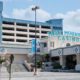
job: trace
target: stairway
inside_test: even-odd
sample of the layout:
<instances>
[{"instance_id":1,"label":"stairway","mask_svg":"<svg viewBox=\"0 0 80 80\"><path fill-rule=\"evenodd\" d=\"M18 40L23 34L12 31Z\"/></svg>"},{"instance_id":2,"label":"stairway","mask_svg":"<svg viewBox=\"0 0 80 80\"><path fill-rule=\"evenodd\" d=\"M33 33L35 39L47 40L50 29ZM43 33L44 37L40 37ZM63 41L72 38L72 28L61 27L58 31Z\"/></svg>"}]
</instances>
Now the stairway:
<instances>
[{"instance_id":1,"label":"stairway","mask_svg":"<svg viewBox=\"0 0 80 80\"><path fill-rule=\"evenodd\" d=\"M28 72L28 71L24 66L23 64L12 64L11 69L12 72ZM7 67L8 72L9 71L9 67Z\"/></svg>"}]
</instances>

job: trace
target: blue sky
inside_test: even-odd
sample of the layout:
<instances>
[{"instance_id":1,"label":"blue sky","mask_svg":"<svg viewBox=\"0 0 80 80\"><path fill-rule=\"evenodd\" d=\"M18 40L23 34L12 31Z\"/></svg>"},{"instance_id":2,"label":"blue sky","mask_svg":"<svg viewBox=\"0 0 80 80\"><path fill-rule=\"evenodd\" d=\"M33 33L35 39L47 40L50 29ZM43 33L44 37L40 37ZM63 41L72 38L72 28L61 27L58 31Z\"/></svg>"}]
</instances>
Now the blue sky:
<instances>
[{"instance_id":1,"label":"blue sky","mask_svg":"<svg viewBox=\"0 0 80 80\"><path fill-rule=\"evenodd\" d=\"M34 20L34 12L31 11L31 9L34 5L38 5L40 8L37 12L37 20L39 21L43 21L41 22L48 20L48 19L57 18L63 18L64 22L63 21L64 25L64 30L74 31L76 32L80 32L80 0L0 0L1 1L3 1L3 15L4 17L8 17L22 19L30 20Z\"/></svg>"}]
</instances>

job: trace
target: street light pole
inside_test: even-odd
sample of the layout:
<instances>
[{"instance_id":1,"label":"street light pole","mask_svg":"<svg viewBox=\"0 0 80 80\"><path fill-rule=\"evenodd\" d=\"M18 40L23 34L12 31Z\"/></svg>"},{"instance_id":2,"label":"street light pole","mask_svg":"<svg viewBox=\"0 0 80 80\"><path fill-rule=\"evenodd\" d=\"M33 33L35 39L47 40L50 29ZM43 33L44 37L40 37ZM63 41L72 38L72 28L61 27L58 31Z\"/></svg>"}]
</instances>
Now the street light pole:
<instances>
[{"instance_id":1,"label":"street light pole","mask_svg":"<svg viewBox=\"0 0 80 80\"><path fill-rule=\"evenodd\" d=\"M35 13L35 66L34 75L38 74L37 73L37 69L36 60L36 49L37 51L36 46L36 39L37 41L36 36L36 26L37 28L36 24L36 10L40 9L39 8L38 6L34 6L36 7L32 8L32 12L33 10Z\"/></svg>"}]
</instances>

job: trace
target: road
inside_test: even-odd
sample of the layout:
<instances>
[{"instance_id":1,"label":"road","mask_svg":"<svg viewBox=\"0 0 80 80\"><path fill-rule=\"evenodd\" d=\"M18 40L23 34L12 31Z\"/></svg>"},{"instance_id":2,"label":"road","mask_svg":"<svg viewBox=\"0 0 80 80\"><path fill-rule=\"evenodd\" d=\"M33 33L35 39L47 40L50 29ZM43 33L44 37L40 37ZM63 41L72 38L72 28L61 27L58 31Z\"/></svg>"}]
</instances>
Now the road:
<instances>
[{"instance_id":1,"label":"road","mask_svg":"<svg viewBox=\"0 0 80 80\"><path fill-rule=\"evenodd\" d=\"M80 73L72 73L58 72L39 72L36 76L32 75L35 73L31 72L14 72L13 74L12 72L12 76L11 80L80 80ZM0 80L9 80L9 74L7 73L0 73Z\"/></svg>"}]
</instances>

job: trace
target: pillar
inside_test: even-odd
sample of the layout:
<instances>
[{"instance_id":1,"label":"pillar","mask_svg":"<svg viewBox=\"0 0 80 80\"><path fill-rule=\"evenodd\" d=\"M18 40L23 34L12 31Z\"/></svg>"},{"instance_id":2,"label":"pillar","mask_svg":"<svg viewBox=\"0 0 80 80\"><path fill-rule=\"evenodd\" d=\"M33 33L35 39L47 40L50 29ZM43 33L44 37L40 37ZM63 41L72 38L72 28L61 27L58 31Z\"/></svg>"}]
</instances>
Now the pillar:
<instances>
[{"instance_id":1,"label":"pillar","mask_svg":"<svg viewBox=\"0 0 80 80\"><path fill-rule=\"evenodd\" d=\"M76 58L77 62L76 60L77 63L75 67L75 68L76 71L80 71L80 54L76 54Z\"/></svg>"},{"instance_id":2,"label":"pillar","mask_svg":"<svg viewBox=\"0 0 80 80\"><path fill-rule=\"evenodd\" d=\"M80 54L78 54L76 55L77 65L80 64Z\"/></svg>"},{"instance_id":3,"label":"pillar","mask_svg":"<svg viewBox=\"0 0 80 80\"><path fill-rule=\"evenodd\" d=\"M65 56L62 56L61 54L60 59L60 64L62 67L63 69L66 65L65 66L66 62Z\"/></svg>"}]
</instances>

